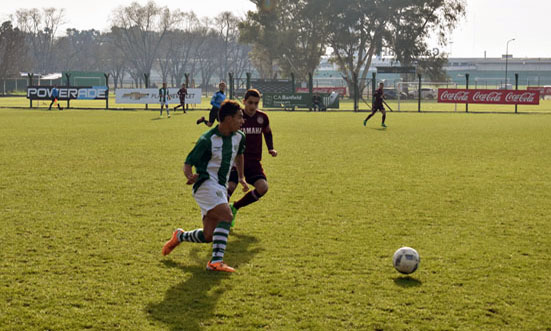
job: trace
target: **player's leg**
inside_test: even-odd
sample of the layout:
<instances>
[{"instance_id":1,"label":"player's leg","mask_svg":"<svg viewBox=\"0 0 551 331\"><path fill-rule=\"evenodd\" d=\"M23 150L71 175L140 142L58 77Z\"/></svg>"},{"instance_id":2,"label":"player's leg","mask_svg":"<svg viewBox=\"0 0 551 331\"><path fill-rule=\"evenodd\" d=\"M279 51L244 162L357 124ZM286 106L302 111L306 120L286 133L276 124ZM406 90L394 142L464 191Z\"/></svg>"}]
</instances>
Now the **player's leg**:
<instances>
[{"instance_id":1,"label":"player's leg","mask_svg":"<svg viewBox=\"0 0 551 331\"><path fill-rule=\"evenodd\" d=\"M367 121L375 114L377 110L375 109L377 108L373 108L373 109L370 115L367 116L363 123L364 123L364 126L366 126Z\"/></svg>"},{"instance_id":2,"label":"player's leg","mask_svg":"<svg viewBox=\"0 0 551 331\"><path fill-rule=\"evenodd\" d=\"M170 118L170 114L168 101L167 100L165 105L166 107L167 117Z\"/></svg>"},{"instance_id":3,"label":"player's leg","mask_svg":"<svg viewBox=\"0 0 551 331\"><path fill-rule=\"evenodd\" d=\"M227 190L228 201L235 190L238 184L238 175L237 171L235 167L232 167L228 181Z\"/></svg>"},{"instance_id":4,"label":"player's leg","mask_svg":"<svg viewBox=\"0 0 551 331\"><path fill-rule=\"evenodd\" d=\"M208 212L206 216L203 220L205 240L212 241L212 256L207 265L207 270L216 271L234 272L234 269L226 265L223 261L225 250L227 246L228 237L230 232L230 226L232 215L231 211L227 203L224 203L217 206Z\"/></svg>"},{"instance_id":5,"label":"player's leg","mask_svg":"<svg viewBox=\"0 0 551 331\"><path fill-rule=\"evenodd\" d=\"M241 198L241 199L232 205L237 210L248 205L257 201L268 192L268 185L267 178L264 172L262 167L261 162L257 161L245 160L245 176L248 183L254 185L254 190L250 191Z\"/></svg>"},{"instance_id":6,"label":"player's leg","mask_svg":"<svg viewBox=\"0 0 551 331\"><path fill-rule=\"evenodd\" d=\"M218 116L219 109L217 107L213 107L209 113L209 118L207 122L204 123L209 127L213 127L212 126L215 122L217 120Z\"/></svg>"},{"instance_id":7,"label":"player's leg","mask_svg":"<svg viewBox=\"0 0 551 331\"><path fill-rule=\"evenodd\" d=\"M386 111L383 106L382 108L381 106L381 110L380 108L382 115L382 127L386 127L385 121L386 119Z\"/></svg>"},{"instance_id":8,"label":"player's leg","mask_svg":"<svg viewBox=\"0 0 551 331\"><path fill-rule=\"evenodd\" d=\"M161 101L160 108L160 116L162 117L164 105Z\"/></svg>"},{"instance_id":9,"label":"player's leg","mask_svg":"<svg viewBox=\"0 0 551 331\"><path fill-rule=\"evenodd\" d=\"M51 108L54 103L56 99L54 97L53 99L52 97L51 102L49 106L48 110L51 110Z\"/></svg>"}]
</instances>

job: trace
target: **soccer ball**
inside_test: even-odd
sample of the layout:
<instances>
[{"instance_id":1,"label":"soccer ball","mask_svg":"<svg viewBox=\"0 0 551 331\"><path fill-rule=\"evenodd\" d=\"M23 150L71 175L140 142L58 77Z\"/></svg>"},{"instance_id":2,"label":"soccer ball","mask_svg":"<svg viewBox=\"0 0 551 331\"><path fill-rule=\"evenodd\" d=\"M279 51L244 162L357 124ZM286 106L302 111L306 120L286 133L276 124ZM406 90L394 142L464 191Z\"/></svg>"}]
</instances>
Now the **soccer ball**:
<instances>
[{"instance_id":1,"label":"soccer ball","mask_svg":"<svg viewBox=\"0 0 551 331\"><path fill-rule=\"evenodd\" d=\"M420 258L418 253L415 249L408 247L402 247L395 252L393 258L393 264L396 270L401 273L406 274L410 274L417 270L418 266L420 262Z\"/></svg>"}]
</instances>

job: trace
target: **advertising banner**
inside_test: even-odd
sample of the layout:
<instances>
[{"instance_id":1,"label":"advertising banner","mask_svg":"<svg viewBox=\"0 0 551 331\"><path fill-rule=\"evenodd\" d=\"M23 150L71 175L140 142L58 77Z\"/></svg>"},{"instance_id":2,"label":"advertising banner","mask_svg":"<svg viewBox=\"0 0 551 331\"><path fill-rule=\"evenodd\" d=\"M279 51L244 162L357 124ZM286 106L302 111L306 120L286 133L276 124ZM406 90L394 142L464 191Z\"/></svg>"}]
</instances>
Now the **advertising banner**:
<instances>
[{"instance_id":1,"label":"advertising banner","mask_svg":"<svg viewBox=\"0 0 551 331\"><path fill-rule=\"evenodd\" d=\"M310 94L306 93L263 93L263 108L312 108L312 98ZM323 108L340 108L338 93L324 94L320 93Z\"/></svg>"},{"instance_id":2,"label":"advertising banner","mask_svg":"<svg viewBox=\"0 0 551 331\"><path fill-rule=\"evenodd\" d=\"M332 92L336 92L342 96L346 95L347 89L346 87L315 87L317 88L313 88L313 93L324 93L328 94ZM307 88L296 88L296 93L309 93L309 89Z\"/></svg>"},{"instance_id":3,"label":"advertising banner","mask_svg":"<svg viewBox=\"0 0 551 331\"><path fill-rule=\"evenodd\" d=\"M115 97L116 95L116 103L121 104L159 104L159 88L141 88L127 89L121 88L116 90ZM198 88L187 88L188 93L186 97L186 104L201 104L201 98L202 90ZM179 88L168 88L169 92L168 99L168 104L180 104L180 100L177 94Z\"/></svg>"},{"instance_id":4,"label":"advertising banner","mask_svg":"<svg viewBox=\"0 0 551 331\"><path fill-rule=\"evenodd\" d=\"M535 105L539 105L540 92L536 90L493 90L479 89L475 90L455 89L438 89L438 103L457 103L488 104Z\"/></svg>"},{"instance_id":5,"label":"advertising banner","mask_svg":"<svg viewBox=\"0 0 551 331\"><path fill-rule=\"evenodd\" d=\"M551 95L551 86L545 86L541 87L527 87L527 90L532 91L540 91L540 97L544 97L550 95Z\"/></svg>"},{"instance_id":6,"label":"advertising banner","mask_svg":"<svg viewBox=\"0 0 551 331\"><path fill-rule=\"evenodd\" d=\"M105 100L107 97L108 86L75 86L73 87L57 87L59 93L58 100ZM50 100L52 97L52 92L53 86L29 86L27 89L27 99L36 100Z\"/></svg>"}]
</instances>

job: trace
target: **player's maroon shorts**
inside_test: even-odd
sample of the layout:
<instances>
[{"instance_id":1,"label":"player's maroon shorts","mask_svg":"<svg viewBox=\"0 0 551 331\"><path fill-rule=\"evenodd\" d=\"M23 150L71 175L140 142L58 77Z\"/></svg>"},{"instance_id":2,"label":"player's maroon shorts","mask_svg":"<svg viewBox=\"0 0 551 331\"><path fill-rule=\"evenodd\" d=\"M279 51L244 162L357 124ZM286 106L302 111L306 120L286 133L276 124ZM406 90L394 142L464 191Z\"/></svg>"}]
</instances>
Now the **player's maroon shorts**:
<instances>
[{"instance_id":1,"label":"player's maroon shorts","mask_svg":"<svg viewBox=\"0 0 551 331\"><path fill-rule=\"evenodd\" d=\"M260 161L254 160L245 160L244 174L247 183L253 185L258 179L262 179L267 180L267 178L264 172ZM230 174L229 181L236 183L238 182L238 176L236 168L232 167Z\"/></svg>"}]
</instances>

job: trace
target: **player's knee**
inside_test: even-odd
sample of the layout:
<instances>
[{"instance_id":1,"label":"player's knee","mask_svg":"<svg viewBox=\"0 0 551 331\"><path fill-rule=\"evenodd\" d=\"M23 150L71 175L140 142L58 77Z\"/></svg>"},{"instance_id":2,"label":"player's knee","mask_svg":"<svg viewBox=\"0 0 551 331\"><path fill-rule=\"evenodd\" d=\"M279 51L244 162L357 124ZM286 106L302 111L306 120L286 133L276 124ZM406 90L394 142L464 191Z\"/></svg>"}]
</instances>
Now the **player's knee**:
<instances>
[{"instance_id":1,"label":"player's knee","mask_svg":"<svg viewBox=\"0 0 551 331\"><path fill-rule=\"evenodd\" d=\"M260 195L259 198L265 195L268 191L268 183L264 181L264 182L259 183L256 187L255 185L255 189L258 193Z\"/></svg>"}]
</instances>

